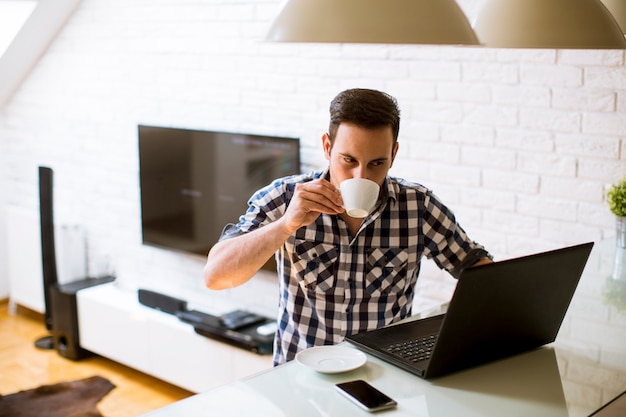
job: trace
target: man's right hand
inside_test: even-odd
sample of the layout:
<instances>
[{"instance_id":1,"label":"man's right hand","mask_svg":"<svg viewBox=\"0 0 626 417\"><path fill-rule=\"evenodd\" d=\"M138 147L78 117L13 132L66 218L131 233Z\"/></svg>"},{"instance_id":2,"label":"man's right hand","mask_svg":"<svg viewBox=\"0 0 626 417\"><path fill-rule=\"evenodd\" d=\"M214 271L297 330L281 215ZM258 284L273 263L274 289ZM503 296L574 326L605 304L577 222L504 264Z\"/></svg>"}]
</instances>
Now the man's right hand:
<instances>
[{"instance_id":1,"label":"man's right hand","mask_svg":"<svg viewBox=\"0 0 626 417\"><path fill-rule=\"evenodd\" d=\"M281 221L283 222L290 235L303 226L307 226L315 221L322 213L334 215L344 212L343 203L339 190L326 179L319 179L305 183L296 184L295 193Z\"/></svg>"}]
</instances>

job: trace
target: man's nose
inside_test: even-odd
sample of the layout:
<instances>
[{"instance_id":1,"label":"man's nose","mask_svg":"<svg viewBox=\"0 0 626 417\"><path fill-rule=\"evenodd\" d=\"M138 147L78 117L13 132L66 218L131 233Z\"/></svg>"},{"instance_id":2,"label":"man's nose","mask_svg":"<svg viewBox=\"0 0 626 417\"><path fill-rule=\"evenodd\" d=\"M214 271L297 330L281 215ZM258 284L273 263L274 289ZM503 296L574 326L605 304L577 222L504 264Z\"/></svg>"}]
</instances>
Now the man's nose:
<instances>
[{"instance_id":1,"label":"man's nose","mask_svg":"<svg viewBox=\"0 0 626 417\"><path fill-rule=\"evenodd\" d=\"M359 164L359 166L355 167L352 171L352 177L355 178L367 178L368 173L367 170L367 165L363 165Z\"/></svg>"},{"instance_id":2,"label":"man's nose","mask_svg":"<svg viewBox=\"0 0 626 417\"><path fill-rule=\"evenodd\" d=\"M353 170L353 178L363 178L368 179L366 167L360 166Z\"/></svg>"}]
</instances>

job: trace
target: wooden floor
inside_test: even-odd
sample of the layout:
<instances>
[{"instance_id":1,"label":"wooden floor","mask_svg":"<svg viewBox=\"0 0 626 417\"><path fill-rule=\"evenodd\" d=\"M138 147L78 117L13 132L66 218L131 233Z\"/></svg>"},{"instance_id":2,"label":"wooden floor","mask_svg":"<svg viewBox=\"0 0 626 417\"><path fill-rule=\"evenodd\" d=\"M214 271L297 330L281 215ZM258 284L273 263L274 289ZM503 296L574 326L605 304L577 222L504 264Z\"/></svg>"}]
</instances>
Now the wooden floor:
<instances>
[{"instance_id":1,"label":"wooden floor","mask_svg":"<svg viewBox=\"0 0 626 417\"><path fill-rule=\"evenodd\" d=\"M7 300L0 300L0 394L5 395L47 384L84 378L97 375L106 378L116 386L97 406L104 417L133 417L190 396L192 393L96 355L80 361L74 361L61 357L53 350L42 350L34 347L34 340L47 334L42 315L18 306L16 314L10 314Z\"/></svg>"}]
</instances>

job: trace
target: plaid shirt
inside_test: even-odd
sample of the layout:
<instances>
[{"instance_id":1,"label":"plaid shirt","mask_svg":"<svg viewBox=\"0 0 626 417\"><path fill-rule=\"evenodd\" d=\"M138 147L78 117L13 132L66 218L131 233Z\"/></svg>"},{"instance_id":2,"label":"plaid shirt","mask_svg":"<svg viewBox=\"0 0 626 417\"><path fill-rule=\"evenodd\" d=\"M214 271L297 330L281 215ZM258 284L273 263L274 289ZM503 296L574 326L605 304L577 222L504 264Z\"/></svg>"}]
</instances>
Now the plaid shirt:
<instances>
[{"instance_id":1,"label":"plaid shirt","mask_svg":"<svg viewBox=\"0 0 626 417\"><path fill-rule=\"evenodd\" d=\"M277 331L274 348L274 363L279 364L293 359L298 351L314 346L335 344L343 341L346 335L376 329L407 317L411 314L415 286L422 256L433 259L438 266L456 276L465 265L487 255L482 246L470 240L451 212L432 192L421 185L389 176L385 181L383 196L373 213L365 219L356 236L351 236L346 223L339 216L323 214L312 224L301 228L287 240L276 254L280 294ZM316 172L279 179L251 196L247 213L241 217L237 225L227 225L220 239L232 237L252 231L281 217L284 213L293 195L296 184L320 178L326 172Z\"/></svg>"}]
</instances>

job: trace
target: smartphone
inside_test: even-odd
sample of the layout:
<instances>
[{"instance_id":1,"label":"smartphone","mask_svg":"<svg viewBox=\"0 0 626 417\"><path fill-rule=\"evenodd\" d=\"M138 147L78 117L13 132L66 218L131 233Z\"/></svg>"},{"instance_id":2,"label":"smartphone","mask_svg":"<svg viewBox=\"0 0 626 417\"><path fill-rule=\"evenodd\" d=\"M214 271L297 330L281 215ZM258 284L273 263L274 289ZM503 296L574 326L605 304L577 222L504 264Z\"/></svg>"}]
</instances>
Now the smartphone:
<instances>
[{"instance_id":1,"label":"smartphone","mask_svg":"<svg viewBox=\"0 0 626 417\"><path fill-rule=\"evenodd\" d=\"M355 380L353 381L336 384L336 389L342 394L365 410L372 412L392 408L397 406L397 402L388 396L372 386L364 380Z\"/></svg>"}]
</instances>

